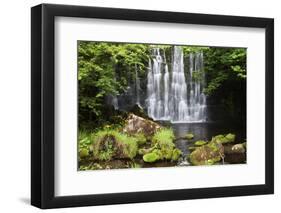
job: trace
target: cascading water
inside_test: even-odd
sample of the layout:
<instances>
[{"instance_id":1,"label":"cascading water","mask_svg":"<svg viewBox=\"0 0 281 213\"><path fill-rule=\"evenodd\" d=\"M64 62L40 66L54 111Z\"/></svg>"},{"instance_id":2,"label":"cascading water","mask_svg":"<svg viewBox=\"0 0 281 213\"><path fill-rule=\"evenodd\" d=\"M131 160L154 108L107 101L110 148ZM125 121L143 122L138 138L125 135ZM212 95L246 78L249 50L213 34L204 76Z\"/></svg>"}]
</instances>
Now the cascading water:
<instances>
[{"instance_id":1,"label":"cascading water","mask_svg":"<svg viewBox=\"0 0 281 213\"><path fill-rule=\"evenodd\" d=\"M173 61L172 70L171 94L170 96L171 98L171 106L170 111L171 117L173 121L186 121L188 120L188 116L187 95L187 86L185 78L184 69L183 54L182 50L179 46L175 46L174 49Z\"/></svg>"},{"instance_id":2,"label":"cascading water","mask_svg":"<svg viewBox=\"0 0 281 213\"><path fill-rule=\"evenodd\" d=\"M205 83L205 76L203 70L203 52L190 54L189 61L189 74L186 79L184 68L184 58L182 48L179 46L174 46L172 59L171 72L169 72L168 66L164 52L161 56L161 52L159 48L153 49L151 57L153 59L149 63L147 78L147 110L149 116L156 120L169 120L173 122L202 122L206 121L207 114L206 113L206 97L203 92L203 88Z\"/></svg>"},{"instance_id":3,"label":"cascading water","mask_svg":"<svg viewBox=\"0 0 281 213\"><path fill-rule=\"evenodd\" d=\"M193 54L192 52L189 56L189 71L190 77L188 78L189 90L189 120L194 121L206 121L206 97L204 93L203 92L203 88L205 84L205 77L203 59L203 52Z\"/></svg>"},{"instance_id":4,"label":"cascading water","mask_svg":"<svg viewBox=\"0 0 281 213\"><path fill-rule=\"evenodd\" d=\"M138 75L138 70L136 64L135 66L135 87L136 93L135 91L136 95L136 103L139 107L140 105L140 81Z\"/></svg>"},{"instance_id":5,"label":"cascading water","mask_svg":"<svg viewBox=\"0 0 281 213\"><path fill-rule=\"evenodd\" d=\"M166 61L164 61L160 53L160 49L159 48L155 48L152 52L152 58L153 62L149 61L149 64L147 78L147 91L148 99L147 97L148 115L150 116L154 119L159 120L165 120L169 118L169 109L168 105L169 97L169 77L168 66L166 65ZM163 76L162 72L162 70L164 66L165 72ZM164 92L162 89L162 84L164 84ZM164 75L164 80L163 78Z\"/></svg>"}]
</instances>

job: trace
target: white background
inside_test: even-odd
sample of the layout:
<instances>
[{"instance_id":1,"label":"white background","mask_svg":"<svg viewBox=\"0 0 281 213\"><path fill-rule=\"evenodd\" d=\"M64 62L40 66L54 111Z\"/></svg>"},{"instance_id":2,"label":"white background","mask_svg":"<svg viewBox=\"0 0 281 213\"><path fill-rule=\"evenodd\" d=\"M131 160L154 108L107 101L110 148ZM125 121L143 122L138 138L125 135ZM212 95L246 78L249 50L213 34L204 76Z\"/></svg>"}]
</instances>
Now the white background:
<instances>
[{"instance_id":1,"label":"white background","mask_svg":"<svg viewBox=\"0 0 281 213\"><path fill-rule=\"evenodd\" d=\"M0 80L1 108L0 112L1 138L0 160L1 164L0 189L1 212L38 212L39 210L28 205L29 201L30 192L30 7L37 4L41 3L41 1L30 0L28 1L3 1L1 4L1 31L0 35L1 49L1 76ZM112 212L123 212L123 213L135 211L144 212L156 211L167 212L176 211L183 212L216 212L220 211L229 212L252 212L256 211L263 212L276 212L280 209L281 189L281 172L280 168L281 156L278 154L281 147L279 143L281 137L278 133L281 125L280 114L281 103L280 94L281 88L280 84L281 76L279 71L281 67L280 61L276 60L275 66L275 110L275 130L277 133L275 137L275 165L276 171L275 180L275 195L211 199L140 204L121 205L50 210L52 212L91 212L95 211ZM206 0L186 1L174 0L170 1L158 0L151 1L111 0L104 1L84 0L77 1L71 0L49 1L45 0L46 3L77 4L99 6L162 10L218 14L273 17L275 18L275 59L279 59L281 52L280 37L281 39L281 27L280 23L281 19L280 8L277 1L253 1L237 0L233 1L217 0Z\"/></svg>"}]
</instances>

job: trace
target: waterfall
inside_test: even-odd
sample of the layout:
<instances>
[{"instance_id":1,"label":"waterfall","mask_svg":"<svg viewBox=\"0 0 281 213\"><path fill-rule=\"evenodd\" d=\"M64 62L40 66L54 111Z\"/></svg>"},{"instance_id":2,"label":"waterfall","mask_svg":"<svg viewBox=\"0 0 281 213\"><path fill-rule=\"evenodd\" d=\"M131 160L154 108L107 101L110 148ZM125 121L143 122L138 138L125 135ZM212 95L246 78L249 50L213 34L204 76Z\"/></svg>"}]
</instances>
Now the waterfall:
<instances>
[{"instance_id":1,"label":"waterfall","mask_svg":"<svg viewBox=\"0 0 281 213\"><path fill-rule=\"evenodd\" d=\"M203 92L203 88L205 84L205 75L203 69L203 53L201 52L189 55L189 72L186 78L184 67L184 57L182 49L180 46L174 46L171 67L171 72L169 69L164 52L161 54L160 48L153 48L151 56L152 60L149 61L147 79L147 99L146 99L148 115L155 120L169 120L173 122L202 122L206 121L206 97Z\"/></svg>"},{"instance_id":2,"label":"waterfall","mask_svg":"<svg viewBox=\"0 0 281 213\"><path fill-rule=\"evenodd\" d=\"M203 70L204 69L203 60L203 52L193 54L192 52L189 56L189 71L190 77L188 78L189 90L189 120L194 121L206 121L206 97L204 93L203 92L203 88L205 85L205 74Z\"/></svg>"},{"instance_id":3,"label":"waterfall","mask_svg":"<svg viewBox=\"0 0 281 213\"><path fill-rule=\"evenodd\" d=\"M115 94L112 98L112 105L113 105L115 110L118 110L119 109L118 100L117 96Z\"/></svg>"},{"instance_id":4,"label":"waterfall","mask_svg":"<svg viewBox=\"0 0 281 213\"><path fill-rule=\"evenodd\" d=\"M139 107L140 105L140 81L138 76L138 72L137 65L135 65L135 82L136 98L136 103Z\"/></svg>"},{"instance_id":5,"label":"waterfall","mask_svg":"<svg viewBox=\"0 0 281 213\"><path fill-rule=\"evenodd\" d=\"M152 63L150 59L149 64L147 78L147 94L148 96L147 101L147 105L148 115L154 119L157 120L161 120L165 119L165 109L168 116L169 114L168 104L169 76L168 68L166 65L164 69L168 69L164 75L164 92L162 91L163 77L162 72L163 66L165 62L162 57L160 53L160 49L159 48L155 48L152 52Z\"/></svg>"}]
</instances>

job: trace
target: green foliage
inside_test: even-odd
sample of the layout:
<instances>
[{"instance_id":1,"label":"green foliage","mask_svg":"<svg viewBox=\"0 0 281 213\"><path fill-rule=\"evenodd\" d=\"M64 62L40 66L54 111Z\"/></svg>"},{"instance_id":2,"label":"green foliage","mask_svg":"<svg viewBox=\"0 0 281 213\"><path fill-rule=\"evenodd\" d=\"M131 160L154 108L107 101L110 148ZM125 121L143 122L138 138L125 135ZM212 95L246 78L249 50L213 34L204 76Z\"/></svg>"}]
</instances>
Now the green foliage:
<instances>
[{"instance_id":1,"label":"green foliage","mask_svg":"<svg viewBox=\"0 0 281 213\"><path fill-rule=\"evenodd\" d=\"M235 134L230 133L226 135L221 135L223 134L215 136L212 138L212 142L220 143L222 144L227 143L231 143L235 141Z\"/></svg>"},{"instance_id":2,"label":"green foliage","mask_svg":"<svg viewBox=\"0 0 281 213\"><path fill-rule=\"evenodd\" d=\"M179 149L175 148L175 143L174 145L173 141L175 138L174 134L172 129L166 128L162 128L153 135L152 140L152 147L148 149L143 149L139 150L139 154L143 154L143 158L145 162L154 162L158 160L168 160L177 161L182 154L182 153Z\"/></svg>"},{"instance_id":3,"label":"green foliage","mask_svg":"<svg viewBox=\"0 0 281 213\"><path fill-rule=\"evenodd\" d=\"M174 149L172 155L171 159L173 160L171 161L177 161L180 157L182 154L181 150L177 149Z\"/></svg>"},{"instance_id":4,"label":"green foliage","mask_svg":"<svg viewBox=\"0 0 281 213\"><path fill-rule=\"evenodd\" d=\"M143 133L139 133L132 136L136 138L137 145L138 143L139 147L140 145L144 145L147 141L147 140L144 134Z\"/></svg>"},{"instance_id":5,"label":"green foliage","mask_svg":"<svg viewBox=\"0 0 281 213\"><path fill-rule=\"evenodd\" d=\"M135 162L130 162L129 164L129 168L141 168L141 165Z\"/></svg>"},{"instance_id":6,"label":"green foliage","mask_svg":"<svg viewBox=\"0 0 281 213\"><path fill-rule=\"evenodd\" d=\"M200 141L196 141L194 144L197 146L201 146L207 144L207 142L202 140L198 140Z\"/></svg>"},{"instance_id":7,"label":"green foliage","mask_svg":"<svg viewBox=\"0 0 281 213\"><path fill-rule=\"evenodd\" d=\"M160 146L163 145L174 146L173 141L175 138L175 136L173 130L169 128L163 128L161 129L155 133L153 137L152 138L152 142L155 146L155 144L159 144Z\"/></svg>"},{"instance_id":8,"label":"green foliage","mask_svg":"<svg viewBox=\"0 0 281 213\"><path fill-rule=\"evenodd\" d=\"M225 136L225 137L229 143L236 141L235 140L235 136L236 138L235 134L229 133Z\"/></svg>"},{"instance_id":9,"label":"green foliage","mask_svg":"<svg viewBox=\"0 0 281 213\"><path fill-rule=\"evenodd\" d=\"M103 42L98 42L78 41L78 69L79 91L79 120L82 121L92 119L99 117L103 114L105 98L110 95L117 95L125 91L129 84L130 78L130 75L133 80L135 73L135 66L137 66L139 71L139 76L144 76L145 74L149 56L148 45L138 44L107 43Z\"/></svg>"},{"instance_id":10,"label":"green foliage","mask_svg":"<svg viewBox=\"0 0 281 213\"><path fill-rule=\"evenodd\" d=\"M138 147L137 144L136 139L133 137L127 136L127 135L115 130L100 130L93 135L93 153L94 159L103 160L110 160L114 158L122 159L127 158L132 159L136 156Z\"/></svg>"},{"instance_id":11,"label":"green foliage","mask_svg":"<svg viewBox=\"0 0 281 213\"><path fill-rule=\"evenodd\" d=\"M91 134L89 132L85 131L79 131L78 140L78 148L79 158L81 159L89 157L91 150Z\"/></svg>"},{"instance_id":12,"label":"green foliage","mask_svg":"<svg viewBox=\"0 0 281 213\"><path fill-rule=\"evenodd\" d=\"M246 107L244 107L246 104L246 56L247 52L246 48L232 48L213 47L204 50L204 68L206 79L207 79L205 88L203 90L205 94L209 96L209 100L212 100L212 103L223 106L229 113L233 118L239 118L241 121L246 120Z\"/></svg>"},{"instance_id":13,"label":"green foliage","mask_svg":"<svg viewBox=\"0 0 281 213\"><path fill-rule=\"evenodd\" d=\"M80 150L79 153L79 157L81 158L85 158L89 156L89 150L85 148L84 148Z\"/></svg>"},{"instance_id":14,"label":"green foliage","mask_svg":"<svg viewBox=\"0 0 281 213\"><path fill-rule=\"evenodd\" d=\"M145 162L152 163L160 159L160 157L157 153L153 152L152 153L148 153L143 156L144 163Z\"/></svg>"},{"instance_id":15,"label":"green foliage","mask_svg":"<svg viewBox=\"0 0 281 213\"><path fill-rule=\"evenodd\" d=\"M194 53L207 51L211 48L210 47L206 47L190 46L182 46L183 52L185 57L188 57L190 53Z\"/></svg>"}]
</instances>

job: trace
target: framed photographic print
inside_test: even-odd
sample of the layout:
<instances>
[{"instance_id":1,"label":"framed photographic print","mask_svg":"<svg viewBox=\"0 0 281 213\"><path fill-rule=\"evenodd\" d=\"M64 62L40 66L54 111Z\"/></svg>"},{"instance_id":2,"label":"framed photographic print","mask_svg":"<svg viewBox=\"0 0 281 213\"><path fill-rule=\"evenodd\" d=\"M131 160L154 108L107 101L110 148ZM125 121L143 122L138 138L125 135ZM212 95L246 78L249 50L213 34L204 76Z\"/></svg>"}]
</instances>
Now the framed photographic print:
<instances>
[{"instance_id":1,"label":"framed photographic print","mask_svg":"<svg viewBox=\"0 0 281 213\"><path fill-rule=\"evenodd\" d=\"M269 18L261 18L122 9L42 4L31 8L32 70L31 68L32 108L31 204L41 208L51 208L143 202L267 194L273 193L274 185L274 20Z\"/></svg>"}]
</instances>

